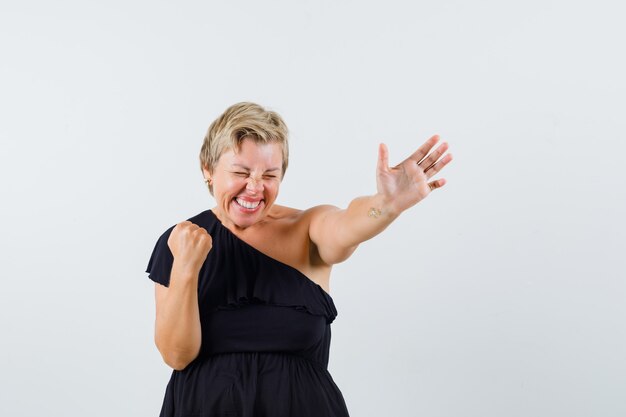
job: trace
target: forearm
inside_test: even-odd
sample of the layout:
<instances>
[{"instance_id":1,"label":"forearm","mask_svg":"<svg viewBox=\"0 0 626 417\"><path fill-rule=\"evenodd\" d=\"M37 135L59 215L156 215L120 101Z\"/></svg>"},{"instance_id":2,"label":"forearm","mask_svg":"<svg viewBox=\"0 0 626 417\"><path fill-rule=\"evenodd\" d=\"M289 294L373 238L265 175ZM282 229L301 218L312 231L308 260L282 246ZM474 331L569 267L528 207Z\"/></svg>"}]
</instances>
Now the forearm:
<instances>
[{"instance_id":1,"label":"forearm","mask_svg":"<svg viewBox=\"0 0 626 417\"><path fill-rule=\"evenodd\" d=\"M166 363L175 369L182 369L198 355L201 343L201 327L200 322L197 290L198 284L198 274L181 270L175 260L171 272L170 283L166 296L161 302L156 316L155 333L155 342Z\"/></svg>"},{"instance_id":2,"label":"forearm","mask_svg":"<svg viewBox=\"0 0 626 417\"><path fill-rule=\"evenodd\" d=\"M387 228L400 214L396 209L379 194L355 198L349 205L347 209L342 211L337 220L338 240L343 247L353 247L377 235Z\"/></svg>"}]
</instances>

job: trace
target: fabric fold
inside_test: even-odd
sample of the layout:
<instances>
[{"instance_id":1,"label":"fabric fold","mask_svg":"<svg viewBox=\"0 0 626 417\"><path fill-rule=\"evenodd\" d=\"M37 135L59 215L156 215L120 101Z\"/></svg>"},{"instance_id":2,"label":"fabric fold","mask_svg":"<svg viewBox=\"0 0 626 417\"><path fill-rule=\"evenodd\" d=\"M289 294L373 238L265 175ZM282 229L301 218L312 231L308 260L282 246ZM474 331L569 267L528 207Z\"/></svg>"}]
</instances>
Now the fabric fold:
<instances>
[{"instance_id":1,"label":"fabric fold","mask_svg":"<svg viewBox=\"0 0 626 417\"><path fill-rule=\"evenodd\" d=\"M294 267L283 263L261 252L242 240L221 224L215 215L211 210L207 210L188 220L206 229L213 239L213 246L200 270L198 288L199 298L207 300L205 314L214 311L240 308L250 304L265 304L292 308L307 313L326 317L327 323L332 323L338 314L332 297L320 286ZM161 235L156 244L146 270L149 274L150 279L163 285L169 286L173 256L167 244L170 235L175 226L171 226Z\"/></svg>"}]
</instances>

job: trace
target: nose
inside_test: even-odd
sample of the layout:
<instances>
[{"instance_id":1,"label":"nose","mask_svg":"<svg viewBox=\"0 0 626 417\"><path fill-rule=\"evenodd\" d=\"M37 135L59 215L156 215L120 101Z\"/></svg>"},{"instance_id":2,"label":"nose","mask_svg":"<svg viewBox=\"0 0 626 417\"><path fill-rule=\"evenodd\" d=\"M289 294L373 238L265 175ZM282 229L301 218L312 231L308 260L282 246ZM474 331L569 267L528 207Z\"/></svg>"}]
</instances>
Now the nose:
<instances>
[{"instance_id":1,"label":"nose","mask_svg":"<svg viewBox=\"0 0 626 417\"><path fill-rule=\"evenodd\" d=\"M247 189L251 191L263 191L263 184L262 180L251 177L248 178L246 189Z\"/></svg>"}]
</instances>

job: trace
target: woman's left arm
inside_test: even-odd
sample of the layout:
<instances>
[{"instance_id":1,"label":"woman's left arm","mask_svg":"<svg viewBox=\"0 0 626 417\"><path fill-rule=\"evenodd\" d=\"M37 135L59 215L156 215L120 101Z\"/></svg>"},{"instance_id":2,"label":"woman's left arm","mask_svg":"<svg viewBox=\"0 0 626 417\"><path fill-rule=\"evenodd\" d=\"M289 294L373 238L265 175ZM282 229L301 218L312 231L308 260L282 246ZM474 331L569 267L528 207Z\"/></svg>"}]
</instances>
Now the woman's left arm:
<instances>
[{"instance_id":1,"label":"woman's left arm","mask_svg":"<svg viewBox=\"0 0 626 417\"><path fill-rule=\"evenodd\" d=\"M383 143L379 147L379 155L377 167L377 191L375 195L355 198L344 210L331 206L317 206L313 211L309 228L309 234L312 241L317 247L321 259L329 265L341 262L348 258L360 243L370 239L380 233L404 211L413 206L430 194L431 191L445 185L446 179L429 180L452 160L452 154L443 155L448 148L447 142L443 142L436 150L428 154L440 138L436 134L417 149L413 154L395 167L388 167L388 149Z\"/></svg>"}]
</instances>

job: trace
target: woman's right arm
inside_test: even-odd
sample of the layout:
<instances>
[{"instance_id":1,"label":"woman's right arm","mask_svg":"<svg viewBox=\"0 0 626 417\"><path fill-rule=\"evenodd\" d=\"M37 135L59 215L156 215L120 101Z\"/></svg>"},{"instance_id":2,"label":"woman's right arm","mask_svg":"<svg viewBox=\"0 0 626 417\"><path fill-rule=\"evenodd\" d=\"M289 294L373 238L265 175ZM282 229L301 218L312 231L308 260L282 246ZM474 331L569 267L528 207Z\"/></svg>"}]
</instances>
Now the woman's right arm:
<instances>
[{"instance_id":1,"label":"woman's right arm","mask_svg":"<svg viewBox=\"0 0 626 417\"><path fill-rule=\"evenodd\" d=\"M182 370L199 354L201 343L201 331L197 290L198 284L198 273L182 270L174 259L169 287L156 283L155 288L156 313L155 328L155 343L165 363L175 370Z\"/></svg>"},{"instance_id":2,"label":"woman's right arm","mask_svg":"<svg viewBox=\"0 0 626 417\"><path fill-rule=\"evenodd\" d=\"M168 287L156 283L155 292L156 311L155 330L155 343L166 364L176 370L182 370L199 355L201 344L201 330L198 297L198 282L200 270L212 246L212 239L205 229L188 221L176 225L172 231L167 242L174 258Z\"/></svg>"}]
</instances>

